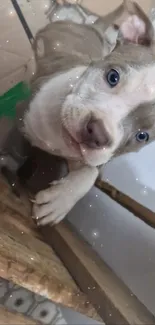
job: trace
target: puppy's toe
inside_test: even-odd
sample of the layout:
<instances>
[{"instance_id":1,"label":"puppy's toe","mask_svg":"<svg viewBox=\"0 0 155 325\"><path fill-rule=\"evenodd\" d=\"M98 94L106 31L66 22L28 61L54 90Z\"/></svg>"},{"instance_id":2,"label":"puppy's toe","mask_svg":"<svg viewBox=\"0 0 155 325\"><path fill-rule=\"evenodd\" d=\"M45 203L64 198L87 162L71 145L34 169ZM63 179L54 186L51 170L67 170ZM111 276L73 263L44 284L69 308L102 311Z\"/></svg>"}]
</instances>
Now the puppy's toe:
<instances>
[{"instance_id":1,"label":"puppy's toe","mask_svg":"<svg viewBox=\"0 0 155 325\"><path fill-rule=\"evenodd\" d=\"M51 200L52 197L54 199L57 195L57 188L59 188L59 186L65 182L64 179L62 179L58 181L54 181L50 184L51 186L49 188L41 191L36 195L34 202L35 203L39 205L49 203Z\"/></svg>"},{"instance_id":2,"label":"puppy's toe","mask_svg":"<svg viewBox=\"0 0 155 325\"><path fill-rule=\"evenodd\" d=\"M36 196L35 201L35 203L39 205L41 204L45 204L49 202L51 198L51 190L50 188L39 192Z\"/></svg>"},{"instance_id":3,"label":"puppy's toe","mask_svg":"<svg viewBox=\"0 0 155 325\"><path fill-rule=\"evenodd\" d=\"M53 207L52 203L48 203L50 204L46 204L40 205L34 204L33 209L33 214L37 220L42 218L48 216L48 215L53 213Z\"/></svg>"},{"instance_id":4,"label":"puppy's toe","mask_svg":"<svg viewBox=\"0 0 155 325\"><path fill-rule=\"evenodd\" d=\"M67 214L71 209L75 203L75 197L71 195L73 193L69 191L70 185L68 179L62 179L62 180L52 183L52 185L46 190L44 190L40 192L36 195L36 201L33 207L33 214L36 219L38 225L42 226L47 224L52 223L53 225L59 223Z\"/></svg>"},{"instance_id":5,"label":"puppy's toe","mask_svg":"<svg viewBox=\"0 0 155 325\"><path fill-rule=\"evenodd\" d=\"M66 181L66 179L64 178L59 179L61 180L56 180L51 182L50 185L53 186L64 184Z\"/></svg>"},{"instance_id":6,"label":"puppy's toe","mask_svg":"<svg viewBox=\"0 0 155 325\"><path fill-rule=\"evenodd\" d=\"M59 216L58 218L57 214L53 213L54 214L49 214L49 215L37 221L38 226L44 226L50 224L52 225L50 226L53 226L57 224L64 219L65 216L63 215L64 216Z\"/></svg>"}]
</instances>

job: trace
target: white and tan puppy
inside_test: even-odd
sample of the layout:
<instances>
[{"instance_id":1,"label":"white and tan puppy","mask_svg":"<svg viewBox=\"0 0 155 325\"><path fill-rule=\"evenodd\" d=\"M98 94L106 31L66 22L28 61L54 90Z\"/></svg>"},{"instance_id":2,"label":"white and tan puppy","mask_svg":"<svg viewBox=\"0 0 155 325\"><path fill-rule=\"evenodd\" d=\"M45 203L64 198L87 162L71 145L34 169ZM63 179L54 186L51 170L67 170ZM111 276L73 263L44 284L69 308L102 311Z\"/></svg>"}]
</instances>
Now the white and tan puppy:
<instances>
[{"instance_id":1,"label":"white and tan puppy","mask_svg":"<svg viewBox=\"0 0 155 325\"><path fill-rule=\"evenodd\" d=\"M56 224L61 221L72 208L90 189L98 176L100 166L105 164L113 157L124 152L138 149L150 140L154 139L155 133L155 58L153 46L154 33L151 23L138 5L126 0L119 9L121 13L120 19L115 19L114 29L119 30L119 41L112 52L104 57L104 36L102 32L102 21L105 19L100 17L92 26L75 24L70 22L57 22L49 25L37 34L35 46L36 51L37 71L32 84L33 96L24 119L24 132L32 144L52 154L64 157L69 160L70 172L67 177L50 185L48 189L37 194L34 206L33 213L39 225L44 225L49 223ZM41 40L43 47L43 54L37 55L37 47Z\"/></svg>"}]
</instances>

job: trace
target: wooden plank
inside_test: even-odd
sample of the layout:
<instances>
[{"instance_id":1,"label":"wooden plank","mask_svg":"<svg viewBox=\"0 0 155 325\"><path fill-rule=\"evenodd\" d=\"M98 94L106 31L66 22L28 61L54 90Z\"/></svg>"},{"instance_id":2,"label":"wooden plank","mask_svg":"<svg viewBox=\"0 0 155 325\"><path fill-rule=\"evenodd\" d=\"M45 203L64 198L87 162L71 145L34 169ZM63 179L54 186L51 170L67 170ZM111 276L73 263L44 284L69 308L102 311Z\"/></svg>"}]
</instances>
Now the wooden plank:
<instances>
[{"instance_id":1,"label":"wooden plank","mask_svg":"<svg viewBox=\"0 0 155 325\"><path fill-rule=\"evenodd\" d=\"M127 195L123 193L110 184L105 182L101 180L97 180L96 184L96 187L106 194L115 201L132 213L147 224L153 228L155 228L155 213L149 209L139 203Z\"/></svg>"},{"instance_id":2,"label":"wooden plank","mask_svg":"<svg viewBox=\"0 0 155 325\"><path fill-rule=\"evenodd\" d=\"M0 306L0 325L37 325L42 324L38 321L35 321L18 313L18 314L14 312L10 312L5 308Z\"/></svg>"},{"instance_id":3,"label":"wooden plank","mask_svg":"<svg viewBox=\"0 0 155 325\"><path fill-rule=\"evenodd\" d=\"M137 298L132 293L125 285L112 271L97 255L88 244L81 239L73 229L68 222L62 223L54 228L47 227L40 229L47 243L53 247L83 292L87 294L88 298L88 302L93 304L100 315L107 325L116 324L123 325L128 324L132 325L139 324L137 325L155 324L155 318Z\"/></svg>"},{"instance_id":4,"label":"wooden plank","mask_svg":"<svg viewBox=\"0 0 155 325\"><path fill-rule=\"evenodd\" d=\"M74 310L97 320L101 320L93 306L87 304L87 296L82 293L65 267L55 253L52 248L46 244L34 224L30 216L30 208L27 201L26 205L25 205L13 195L10 192L6 184L1 179L0 184L0 263L0 277L12 281L20 286L24 287L31 291L47 297L49 299L56 303L59 303Z\"/></svg>"}]
</instances>

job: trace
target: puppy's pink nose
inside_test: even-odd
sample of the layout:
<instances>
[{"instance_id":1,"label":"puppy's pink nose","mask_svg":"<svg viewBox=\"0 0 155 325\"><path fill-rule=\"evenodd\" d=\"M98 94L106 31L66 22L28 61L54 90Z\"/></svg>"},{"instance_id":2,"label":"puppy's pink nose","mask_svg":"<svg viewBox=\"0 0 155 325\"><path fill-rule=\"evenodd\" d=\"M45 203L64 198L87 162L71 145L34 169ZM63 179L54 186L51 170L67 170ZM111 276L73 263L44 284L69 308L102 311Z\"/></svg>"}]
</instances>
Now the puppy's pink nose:
<instances>
[{"instance_id":1,"label":"puppy's pink nose","mask_svg":"<svg viewBox=\"0 0 155 325\"><path fill-rule=\"evenodd\" d=\"M84 127L82 131L82 143L86 144L89 148L99 149L110 145L111 141L110 136L105 128L103 123L102 120L98 119L95 120L91 119Z\"/></svg>"}]
</instances>

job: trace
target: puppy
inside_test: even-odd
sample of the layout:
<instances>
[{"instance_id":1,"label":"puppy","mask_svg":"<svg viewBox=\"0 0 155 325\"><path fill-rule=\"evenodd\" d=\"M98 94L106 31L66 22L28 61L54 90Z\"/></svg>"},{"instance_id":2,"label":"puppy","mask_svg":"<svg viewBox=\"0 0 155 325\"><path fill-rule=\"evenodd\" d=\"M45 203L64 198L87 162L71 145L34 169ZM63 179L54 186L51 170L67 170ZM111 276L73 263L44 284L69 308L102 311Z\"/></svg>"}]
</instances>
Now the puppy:
<instances>
[{"instance_id":1,"label":"puppy","mask_svg":"<svg viewBox=\"0 0 155 325\"><path fill-rule=\"evenodd\" d=\"M128 151L137 150L147 143L153 140L155 135L155 59L153 42L154 36L152 24L137 4L129 1L124 1L121 19L115 22L115 28L119 30L119 40L111 53L104 57L104 37L101 31L103 17L92 25L81 25L68 22L57 22L49 25L37 34L35 46L37 69L32 85L33 95L27 112L24 117L24 133L32 144L52 154L64 157L68 160L70 171L67 177L50 185L48 189L38 193L34 204L33 213L39 225L56 224L60 222L80 199L90 190L99 174L99 167L105 164L115 156ZM43 53L38 53L37 48L41 41ZM96 28L98 23L101 28Z\"/></svg>"}]
</instances>

